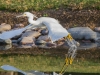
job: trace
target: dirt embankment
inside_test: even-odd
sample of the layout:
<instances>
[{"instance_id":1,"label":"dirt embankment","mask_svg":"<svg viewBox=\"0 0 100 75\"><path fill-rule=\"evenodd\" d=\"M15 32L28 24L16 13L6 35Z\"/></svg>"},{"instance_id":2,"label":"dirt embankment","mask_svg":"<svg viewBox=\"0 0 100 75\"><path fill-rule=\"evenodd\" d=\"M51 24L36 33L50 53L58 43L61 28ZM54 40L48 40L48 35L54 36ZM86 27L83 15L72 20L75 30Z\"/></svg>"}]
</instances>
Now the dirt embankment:
<instances>
[{"instance_id":1,"label":"dirt embankment","mask_svg":"<svg viewBox=\"0 0 100 75\"><path fill-rule=\"evenodd\" d=\"M56 10L52 9L50 10L40 11L34 12L36 11L31 11L32 13L39 17L45 16L52 17L58 19L63 26L67 28L71 27L84 26L86 27L87 26L93 29L95 27L100 25L100 10L85 10L75 11L71 11L66 9L62 9ZM21 18L16 18L16 14L17 15L21 14L19 13L12 12L0 11L0 23L4 23L4 22L12 25L12 26L19 23L22 23L26 25L28 24L27 20L28 19L23 17Z\"/></svg>"}]
</instances>

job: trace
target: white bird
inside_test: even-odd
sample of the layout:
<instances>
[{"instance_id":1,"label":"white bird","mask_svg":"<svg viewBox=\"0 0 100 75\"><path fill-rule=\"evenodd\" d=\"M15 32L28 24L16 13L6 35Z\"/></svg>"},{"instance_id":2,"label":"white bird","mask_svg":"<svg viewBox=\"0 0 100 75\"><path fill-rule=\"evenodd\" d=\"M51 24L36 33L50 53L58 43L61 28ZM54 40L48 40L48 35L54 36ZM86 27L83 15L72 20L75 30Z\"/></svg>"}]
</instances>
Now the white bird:
<instances>
[{"instance_id":1,"label":"white bird","mask_svg":"<svg viewBox=\"0 0 100 75\"><path fill-rule=\"evenodd\" d=\"M69 34L65 28L60 24L59 24L58 20L54 19L55 18L45 17L41 17L36 20L34 20L34 16L35 18L36 16L29 12L25 12L25 13L19 16L16 17L27 16L28 18L28 22L34 26L32 27L41 27L45 25L47 28L49 32L48 36L49 36L52 42L54 42L68 35Z\"/></svg>"},{"instance_id":2,"label":"white bird","mask_svg":"<svg viewBox=\"0 0 100 75\"><path fill-rule=\"evenodd\" d=\"M15 30L11 30L11 31L4 32L1 34L0 35L0 39L5 39L3 40L8 39L9 39L16 36L16 35L20 35L21 33L27 29L32 27L33 28L46 26L49 32L48 36L49 36L52 42L54 42L68 35L69 34L65 28L60 24L59 24L58 20L57 20L53 18L47 17L43 17L39 18L36 20L34 20L34 16L35 18L36 16L29 12L26 12L23 14L16 17L27 16L28 18L28 22L31 24L29 25L24 28L19 29Z\"/></svg>"}]
</instances>

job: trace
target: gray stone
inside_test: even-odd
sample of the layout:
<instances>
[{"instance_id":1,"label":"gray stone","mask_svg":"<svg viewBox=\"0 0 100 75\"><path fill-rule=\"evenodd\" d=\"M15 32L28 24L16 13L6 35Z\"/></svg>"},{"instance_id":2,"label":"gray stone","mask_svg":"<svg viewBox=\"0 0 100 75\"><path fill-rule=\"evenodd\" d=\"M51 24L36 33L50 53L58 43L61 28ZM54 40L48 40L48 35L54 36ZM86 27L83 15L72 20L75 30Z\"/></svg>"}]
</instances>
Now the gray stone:
<instances>
[{"instance_id":1,"label":"gray stone","mask_svg":"<svg viewBox=\"0 0 100 75\"><path fill-rule=\"evenodd\" d=\"M35 38L41 35L39 32L33 31L28 31L24 33L23 33L21 37L21 38L26 37L35 37Z\"/></svg>"},{"instance_id":2,"label":"gray stone","mask_svg":"<svg viewBox=\"0 0 100 75\"><path fill-rule=\"evenodd\" d=\"M21 41L19 42L22 44L30 44L34 43L34 39L33 41L34 38L30 37L23 37Z\"/></svg>"},{"instance_id":3,"label":"gray stone","mask_svg":"<svg viewBox=\"0 0 100 75\"><path fill-rule=\"evenodd\" d=\"M12 41L9 39L5 39L7 40L0 39L0 43L3 44L12 44Z\"/></svg>"},{"instance_id":4,"label":"gray stone","mask_svg":"<svg viewBox=\"0 0 100 75\"><path fill-rule=\"evenodd\" d=\"M12 40L12 43L17 43L19 41L17 40Z\"/></svg>"},{"instance_id":5,"label":"gray stone","mask_svg":"<svg viewBox=\"0 0 100 75\"><path fill-rule=\"evenodd\" d=\"M95 32L88 27L74 27L76 28L72 28L68 29L68 32L71 33L72 37L75 39L87 39L85 40L91 39L95 40L97 37L97 36L96 32Z\"/></svg>"},{"instance_id":6,"label":"gray stone","mask_svg":"<svg viewBox=\"0 0 100 75\"><path fill-rule=\"evenodd\" d=\"M36 40L35 43L37 45L42 45L46 43L46 41L42 40Z\"/></svg>"},{"instance_id":7,"label":"gray stone","mask_svg":"<svg viewBox=\"0 0 100 75\"><path fill-rule=\"evenodd\" d=\"M47 35L48 34L48 30L46 29L42 30L41 31L42 36L43 35Z\"/></svg>"},{"instance_id":8,"label":"gray stone","mask_svg":"<svg viewBox=\"0 0 100 75\"><path fill-rule=\"evenodd\" d=\"M17 48L32 48L32 46L28 45L22 45Z\"/></svg>"},{"instance_id":9,"label":"gray stone","mask_svg":"<svg viewBox=\"0 0 100 75\"><path fill-rule=\"evenodd\" d=\"M7 30L11 30L11 25L3 23L3 24L0 25L0 32L7 31Z\"/></svg>"},{"instance_id":10,"label":"gray stone","mask_svg":"<svg viewBox=\"0 0 100 75\"><path fill-rule=\"evenodd\" d=\"M50 37L49 39L48 35L43 35L45 36L42 35L38 37L40 38L36 39L39 40L50 41Z\"/></svg>"}]
</instances>

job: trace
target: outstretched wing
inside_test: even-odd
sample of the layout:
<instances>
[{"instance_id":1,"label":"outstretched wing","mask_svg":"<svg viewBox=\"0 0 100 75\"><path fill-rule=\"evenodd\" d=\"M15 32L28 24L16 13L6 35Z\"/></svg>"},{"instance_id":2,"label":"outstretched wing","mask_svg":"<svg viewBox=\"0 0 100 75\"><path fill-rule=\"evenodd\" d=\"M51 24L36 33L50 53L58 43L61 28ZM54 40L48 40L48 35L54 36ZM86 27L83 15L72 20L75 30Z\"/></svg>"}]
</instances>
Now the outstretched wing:
<instances>
[{"instance_id":1,"label":"outstretched wing","mask_svg":"<svg viewBox=\"0 0 100 75\"><path fill-rule=\"evenodd\" d=\"M22 28L14 30L7 31L0 34L0 39L7 40L5 39L9 39L18 35L19 35L28 28L31 27L31 24L29 25L24 28Z\"/></svg>"},{"instance_id":2,"label":"outstretched wing","mask_svg":"<svg viewBox=\"0 0 100 75\"><path fill-rule=\"evenodd\" d=\"M56 41L68 35L69 34L65 28L63 28L61 24L52 22L45 22L44 20L43 24L46 25L47 29L48 27L49 33L49 37L50 37L52 42Z\"/></svg>"}]
</instances>

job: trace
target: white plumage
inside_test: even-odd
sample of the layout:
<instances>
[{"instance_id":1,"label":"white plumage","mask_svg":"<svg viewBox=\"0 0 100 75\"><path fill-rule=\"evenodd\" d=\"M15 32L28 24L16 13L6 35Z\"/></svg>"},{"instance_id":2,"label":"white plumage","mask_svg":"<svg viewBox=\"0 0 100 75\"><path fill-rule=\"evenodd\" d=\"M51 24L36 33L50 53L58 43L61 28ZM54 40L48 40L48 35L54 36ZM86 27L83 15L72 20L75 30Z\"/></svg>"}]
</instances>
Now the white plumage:
<instances>
[{"instance_id":1,"label":"white plumage","mask_svg":"<svg viewBox=\"0 0 100 75\"><path fill-rule=\"evenodd\" d=\"M39 18L36 20L34 20L34 16L35 18L36 16L29 12L26 12L23 14L16 17L27 16L28 18L28 22L32 25L29 25L24 28L19 29L17 30L13 30L6 32L5 32L1 34L0 33L0 38L3 39L8 39L13 37L17 35L19 35L25 30L30 27L34 28L37 27L43 27L45 25L49 31L48 37L49 36L50 37L52 42L54 42L68 35L69 34L65 28L63 28L61 24L59 24L58 20L57 20L53 18L47 17L43 17Z\"/></svg>"},{"instance_id":2,"label":"white plumage","mask_svg":"<svg viewBox=\"0 0 100 75\"><path fill-rule=\"evenodd\" d=\"M22 15L21 15L17 17L23 16L27 16L28 18L29 23L33 25L33 27L41 27L45 25L49 31L48 37L49 36L50 37L52 42L56 41L68 35L69 34L65 28L63 28L61 24L59 24L58 20L57 20L53 18L47 17L43 17L39 18L35 21L36 20L33 20L35 16L36 18L36 16L29 12L26 12Z\"/></svg>"}]
</instances>

